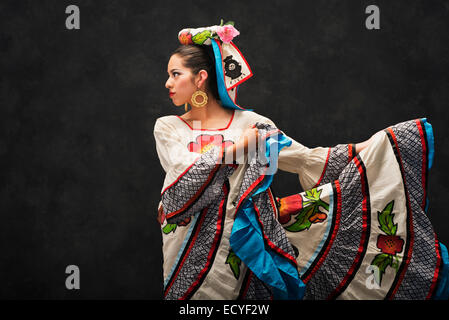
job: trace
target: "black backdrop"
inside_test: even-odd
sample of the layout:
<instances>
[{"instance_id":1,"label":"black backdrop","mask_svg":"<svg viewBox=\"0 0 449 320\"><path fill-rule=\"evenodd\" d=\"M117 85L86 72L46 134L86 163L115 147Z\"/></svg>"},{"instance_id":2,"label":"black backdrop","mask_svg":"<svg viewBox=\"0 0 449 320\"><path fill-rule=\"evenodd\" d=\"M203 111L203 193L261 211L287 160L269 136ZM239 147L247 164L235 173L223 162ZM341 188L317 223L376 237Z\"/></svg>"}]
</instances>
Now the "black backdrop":
<instances>
[{"instance_id":1,"label":"black backdrop","mask_svg":"<svg viewBox=\"0 0 449 320\"><path fill-rule=\"evenodd\" d=\"M221 18L234 21L241 34L235 40L256 75L240 87L238 103L272 119L286 134L307 146L332 146L339 143L360 142L389 125L419 117L427 117L434 127L436 158L429 179L430 216L441 242L449 244L449 220L447 216L449 137L448 119L449 87L449 3L443 0L389 1L320 0L312 1L106 1L2 1L0 5L0 161L1 165L0 280L0 298L74 299L121 298L161 299L162 295L162 269L161 236L156 214L163 178L163 171L156 154L153 133L155 118L169 114L182 114L184 110L171 104L164 86L169 53L177 47L177 32L184 27L198 27L219 24ZM296 175L279 171L272 186L278 195L285 196L300 188ZM67 290L65 268L70 264L78 265L81 273L81 290ZM82 28L67 31L65 7L71 4L79 5ZM365 8L373 3L380 8L380 30L367 30Z\"/></svg>"}]
</instances>

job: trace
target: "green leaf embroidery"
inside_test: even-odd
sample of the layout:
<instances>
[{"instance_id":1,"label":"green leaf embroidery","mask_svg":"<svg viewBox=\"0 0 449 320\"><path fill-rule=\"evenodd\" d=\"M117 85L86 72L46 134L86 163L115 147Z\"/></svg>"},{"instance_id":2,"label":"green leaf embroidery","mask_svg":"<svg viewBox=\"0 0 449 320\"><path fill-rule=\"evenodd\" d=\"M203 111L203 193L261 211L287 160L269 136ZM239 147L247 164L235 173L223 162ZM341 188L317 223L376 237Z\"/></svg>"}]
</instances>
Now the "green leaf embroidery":
<instances>
[{"instance_id":1,"label":"green leaf embroidery","mask_svg":"<svg viewBox=\"0 0 449 320\"><path fill-rule=\"evenodd\" d=\"M240 269L241 259L234 253L232 249L231 249L226 259L226 264L229 264L232 271L236 279L238 279L240 274Z\"/></svg>"},{"instance_id":2,"label":"green leaf embroidery","mask_svg":"<svg viewBox=\"0 0 449 320\"><path fill-rule=\"evenodd\" d=\"M379 271L380 272L376 273L373 274L378 275L379 279L376 278L376 282L380 285L382 278L385 273L385 271L388 266L392 266L393 262L393 256L388 254L381 253L381 254L376 255L374 259L371 264L377 267Z\"/></svg>"},{"instance_id":3,"label":"green leaf embroidery","mask_svg":"<svg viewBox=\"0 0 449 320\"><path fill-rule=\"evenodd\" d=\"M317 201L320 200L320 196L322 191L322 189L318 191L317 192L317 188L313 188L313 189L305 191L305 196L308 200L309 199L313 201Z\"/></svg>"},{"instance_id":4,"label":"green leaf embroidery","mask_svg":"<svg viewBox=\"0 0 449 320\"><path fill-rule=\"evenodd\" d=\"M380 213L378 210L378 215L379 227L386 235L391 236L396 236L397 230L398 225L394 223L394 218L395 214L393 212L394 204L394 200L391 200ZM377 254L371 263L372 266L377 266L379 270L378 275L377 283L380 285L382 277L385 273L387 267L389 266L395 269L396 273L398 272L400 266L401 260L396 254L386 253ZM381 236L382 235L378 235L378 242Z\"/></svg>"},{"instance_id":5,"label":"green leaf embroidery","mask_svg":"<svg viewBox=\"0 0 449 320\"><path fill-rule=\"evenodd\" d=\"M388 235L396 235L397 229L397 224L394 224L393 220L394 216L394 214L392 213L394 205L394 200L392 200L392 201L388 203L384 209L383 208L382 212L378 212L378 220L380 224L379 228Z\"/></svg>"},{"instance_id":6,"label":"green leaf embroidery","mask_svg":"<svg viewBox=\"0 0 449 320\"><path fill-rule=\"evenodd\" d=\"M313 215L315 210L317 206L313 205L311 205L302 209L299 213L296 218L296 222L291 225L287 226L285 229L292 232L298 232L302 231L306 229L309 229L312 223L310 222L309 217Z\"/></svg>"},{"instance_id":7,"label":"green leaf embroidery","mask_svg":"<svg viewBox=\"0 0 449 320\"><path fill-rule=\"evenodd\" d=\"M396 273L398 272L400 264L400 260L398 256L396 255L394 255L394 263L393 261L392 266L396 271Z\"/></svg>"},{"instance_id":8,"label":"green leaf embroidery","mask_svg":"<svg viewBox=\"0 0 449 320\"><path fill-rule=\"evenodd\" d=\"M329 211L329 205L325 202L320 199L321 193L323 189L317 191L317 188L313 188L313 189L305 191L304 197L310 200L306 201L303 201L303 208L301 209L296 217L296 222L284 228L292 232L299 232L310 228L312 224L317 222L311 222L309 218L314 216L315 214L320 213L320 207L322 207Z\"/></svg>"},{"instance_id":9,"label":"green leaf embroidery","mask_svg":"<svg viewBox=\"0 0 449 320\"><path fill-rule=\"evenodd\" d=\"M174 232L176 230L177 226L176 224L166 224L162 230L164 234L169 234L170 232Z\"/></svg>"}]
</instances>

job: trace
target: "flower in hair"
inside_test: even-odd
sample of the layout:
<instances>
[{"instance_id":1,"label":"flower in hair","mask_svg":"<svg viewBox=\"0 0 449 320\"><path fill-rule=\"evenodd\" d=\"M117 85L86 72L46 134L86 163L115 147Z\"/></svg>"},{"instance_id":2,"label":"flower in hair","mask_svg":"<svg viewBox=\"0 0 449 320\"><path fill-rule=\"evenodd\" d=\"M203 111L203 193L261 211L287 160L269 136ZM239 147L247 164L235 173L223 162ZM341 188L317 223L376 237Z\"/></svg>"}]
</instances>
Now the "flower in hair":
<instances>
[{"instance_id":1,"label":"flower in hair","mask_svg":"<svg viewBox=\"0 0 449 320\"><path fill-rule=\"evenodd\" d=\"M223 43L230 43L233 39L235 37L239 35L240 34L238 30L234 28L234 26L230 24L226 24L222 26L219 26L216 28L216 32L220 38Z\"/></svg>"},{"instance_id":2,"label":"flower in hair","mask_svg":"<svg viewBox=\"0 0 449 320\"><path fill-rule=\"evenodd\" d=\"M187 31L180 33L178 38L181 44L185 45L192 44L193 44L192 37L192 35Z\"/></svg>"},{"instance_id":3,"label":"flower in hair","mask_svg":"<svg viewBox=\"0 0 449 320\"><path fill-rule=\"evenodd\" d=\"M233 40L233 38L241 33L234 27L234 21L229 21L224 24L222 19L221 24L207 27L197 28L188 28L181 30L178 34L178 38L180 43L184 45L192 44L205 45L211 45L211 39L216 39L228 44Z\"/></svg>"}]
</instances>

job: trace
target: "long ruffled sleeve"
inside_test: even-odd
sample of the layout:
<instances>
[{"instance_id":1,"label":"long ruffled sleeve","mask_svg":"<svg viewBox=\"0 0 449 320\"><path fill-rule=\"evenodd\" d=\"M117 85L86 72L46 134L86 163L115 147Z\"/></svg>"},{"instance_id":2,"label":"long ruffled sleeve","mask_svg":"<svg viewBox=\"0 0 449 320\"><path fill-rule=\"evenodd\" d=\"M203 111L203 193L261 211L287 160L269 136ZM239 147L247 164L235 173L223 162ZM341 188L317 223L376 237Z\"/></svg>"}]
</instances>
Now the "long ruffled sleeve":
<instances>
[{"instance_id":1,"label":"long ruffled sleeve","mask_svg":"<svg viewBox=\"0 0 449 320\"><path fill-rule=\"evenodd\" d=\"M305 146L283 133L287 137L292 140L292 144L282 149L279 154L278 163L278 168L281 170L298 174L299 180L301 185L304 190L308 190L319 185L335 180L343 169L354 156L354 144L339 144L333 147L321 147L309 148ZM273 121L265 117L257 121L264 122L276 127Z\"/></svg>"},{"instance_id":2,"label":"long ruffled sleeve","mask_svg":"<svg viewBox=\"0 0 449 320\"><path fill-rule=\"evenodd\" d=\"M210 149L202 154L191 152L187 149L187 146L183 144L174 127L159 118L156 122L154 128L154 135L156 143L156 149L161 165L166 173L164 183L161 194L161 202L165 217L168 223L177 223L183 220L204 208L207 207L220 196L220 189L223 185L226 179L231 175L235 168L227 165L222 166L223 154L222 146L212 145Z\"/></svg>"}]
</instances>

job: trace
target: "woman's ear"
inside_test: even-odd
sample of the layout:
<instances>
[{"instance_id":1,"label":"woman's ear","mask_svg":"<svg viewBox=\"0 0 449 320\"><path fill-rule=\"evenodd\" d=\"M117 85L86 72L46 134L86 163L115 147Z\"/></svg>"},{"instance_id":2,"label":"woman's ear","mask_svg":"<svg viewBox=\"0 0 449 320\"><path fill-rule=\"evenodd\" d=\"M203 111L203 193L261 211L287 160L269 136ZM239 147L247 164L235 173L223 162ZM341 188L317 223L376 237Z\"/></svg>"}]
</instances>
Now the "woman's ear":
<instances>
[{"instance_id":1,"label":"woman's ear","mask_svg":"<svg viewBox=\"0 0 449 320\"><path fill-rule=\"evenodd\" d=\"M201 69L197 75L197 79L196 84L198 88L202 88L201 87L205 88L206 81L208 77L208 75L207 71L203 69L202 71Z\"/></svg>"}]
</instances>

